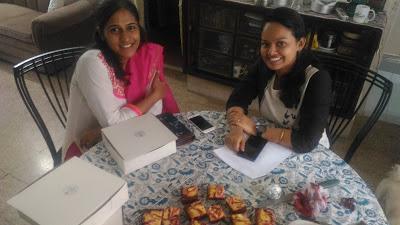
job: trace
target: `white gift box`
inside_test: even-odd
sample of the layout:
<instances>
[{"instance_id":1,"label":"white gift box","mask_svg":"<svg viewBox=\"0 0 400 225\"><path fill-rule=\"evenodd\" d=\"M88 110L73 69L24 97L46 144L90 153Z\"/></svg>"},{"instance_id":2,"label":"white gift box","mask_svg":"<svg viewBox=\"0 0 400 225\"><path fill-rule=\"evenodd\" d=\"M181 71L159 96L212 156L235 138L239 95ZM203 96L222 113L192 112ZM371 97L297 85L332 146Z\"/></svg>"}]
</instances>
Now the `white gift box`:
<instances>
[{"instance_id":1,"label":"white gift box","mask_svg":"<svg viewBox=\"0 0 400 225\"><path fill-rule=\"evenodd\" d=\"M44 175L8 201L10 205L17 209L21 216L26 220L32 224L45 225L112 225L122 225L122 214L121 207L128 199L128 190L126 182L122 179L105 171L78 158L74 157L55 169Z\"/></svg>"},{"instance_id":2,"label":"white gift box","mask_svg":"<svg viewBox=\"0 0 400 225\"><path fill-rule=\"evenodd\" d=\"M102 135L105 146L124 173L126 174L143 167L172 154L176 152L176 141L177 137L160 121L153 114L146 114L141 116L130 119L109 127L102 129Z\"/></svg>"}]
</instances>

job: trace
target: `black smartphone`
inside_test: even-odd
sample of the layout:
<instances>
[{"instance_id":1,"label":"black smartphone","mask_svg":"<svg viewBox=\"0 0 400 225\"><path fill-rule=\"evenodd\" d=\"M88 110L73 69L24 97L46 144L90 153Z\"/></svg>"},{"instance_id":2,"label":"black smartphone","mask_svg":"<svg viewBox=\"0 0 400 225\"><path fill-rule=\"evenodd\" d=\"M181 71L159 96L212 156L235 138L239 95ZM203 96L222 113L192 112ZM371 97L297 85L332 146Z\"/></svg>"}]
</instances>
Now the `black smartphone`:
<instances>
[{"instance_id":1,"label":"black smartphone","mask_svg":"<svg viewBox=\"0 0 400 225\"><path fill-rule=\"evenodd\" d=\"M259 136L256 136L250 135L245 144L245 148L244 151L239 151L237 154L242 157L252 161L255 161L267 142L268 141Z\"/></svg>"},{"instance_id":2,"label":"black smartphone","mask_svg":"<svg viewBox=\"0 0 400 225\"><path fill-rule=\"evenodd\" d=\"M198 128L203 132L206 133L211 131L215 129L215 127L204 118L200 115L195 115L189 118L189 120Z\"/></svg>"}]
</instances>

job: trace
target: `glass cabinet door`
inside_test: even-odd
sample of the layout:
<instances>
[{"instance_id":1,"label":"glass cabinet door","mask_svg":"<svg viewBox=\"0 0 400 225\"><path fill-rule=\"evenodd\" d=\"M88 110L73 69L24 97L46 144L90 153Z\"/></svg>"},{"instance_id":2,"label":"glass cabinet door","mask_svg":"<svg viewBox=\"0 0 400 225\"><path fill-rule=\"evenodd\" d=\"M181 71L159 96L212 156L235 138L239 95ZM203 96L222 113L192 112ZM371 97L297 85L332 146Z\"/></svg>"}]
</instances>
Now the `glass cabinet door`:
<instances>
[{"instance_id":1,"label":"glass cabinet door","mask_svg":"<svg viewBox=\"0 0 400 225\"><path fill-rule=\"evenodd\" d=\"M238 36L236 40L235 52L235 56L245 60L254 61L259 55L259 50L260 42L259 40L242 37Z\"/></svg>"},{"instance_id":2,"label":"glass cabinet door","mask_svg":"<svg viewBox=\"0 0 400 225\"><path fill-rule=\"evenodd\" d=\"M227 31L234 31L236 22L236 14L237 14L236 10L221 6L217 5L204 4L200 4L200 25L205 27L222 30Z\"/></svg>"},{"instance_id":3,"label":"glass cabinet door","mask_svg":"<svg viewBox=\"0 0 400 225\"><path fill-rule=\"evenodd\" d=\"M198 68L205 71L212 73L213 73L227 77L232 77L232 61L231 57L227 56L226 56L205 50L200 50L198 54Z\"/></svg>"},{"instance_id":4,"label":"glass cabinet door","mask_svg":"<svg viewBox=\"0 0 400 225\"><path fill-rule=\"evenodd\" d=\"M199 36L200 44L199 42L199 47L203 49L206 49L216 51L223 54L232 55L233 38L233 34L215 31L200 29Z\"/></svg>"},{"instance_id":5,"label":"glass cabinet door","mask_svg":"<svg viewBox=\"0 0 400 225\"><path fill-rule=\"evenodd\" d=\"M245 12L239 19L239 23L238 32L242 34L251 36L259 38L261 34L263 26L264 21L264 17L262 15L255 13L249 12Z\"/></svg>"}]
</instances>

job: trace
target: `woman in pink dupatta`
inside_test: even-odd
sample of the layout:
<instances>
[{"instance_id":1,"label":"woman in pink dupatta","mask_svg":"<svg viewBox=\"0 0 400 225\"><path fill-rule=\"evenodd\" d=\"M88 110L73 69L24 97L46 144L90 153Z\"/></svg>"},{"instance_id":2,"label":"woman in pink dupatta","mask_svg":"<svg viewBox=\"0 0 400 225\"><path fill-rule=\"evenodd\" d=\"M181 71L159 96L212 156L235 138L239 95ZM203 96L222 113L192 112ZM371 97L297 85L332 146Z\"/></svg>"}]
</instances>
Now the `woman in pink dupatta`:
<instances>
[{"instance_id":1,"label":"woman in pink dupatta","mask_svg":"<svg viewBox=\"0 0 400 225\"><path fill-rule=\"evenodd\" d=\"M168 112L175 113L179 112L179 108L165 79L163 69L163 49L160 45L144 42L144 30L139 26L139 17L136 7L128 0L106 0L101 3L96 12L97 26L95 37L96 49L89 50L82 55L77 63L71 83L68 117L65 138L63 148L62 158L66 160L74 156L79 156L101 139L101 129L145 113L159 114Z\"/></svg>"}]
</instances>

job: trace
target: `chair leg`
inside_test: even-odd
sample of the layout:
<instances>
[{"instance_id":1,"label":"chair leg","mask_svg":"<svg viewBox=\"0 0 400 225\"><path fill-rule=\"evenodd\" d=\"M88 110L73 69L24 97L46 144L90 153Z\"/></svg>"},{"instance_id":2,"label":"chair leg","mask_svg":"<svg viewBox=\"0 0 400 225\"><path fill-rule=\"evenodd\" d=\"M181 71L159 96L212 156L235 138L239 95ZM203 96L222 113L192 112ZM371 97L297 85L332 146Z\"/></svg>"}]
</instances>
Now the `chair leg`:
<instances>
[{"instance_id":1,"label":"chair leg","mask_svg":"<svg viewBox=\"0 0 400 225\"><path fill-rule=\"evenodd\" d=\"M60 148L55 155L52 156L53 160L53 162L54 168L59 167L57 166L61 165L62 161L62 152L61 148Z\"/></svg>"}]
</instances>

